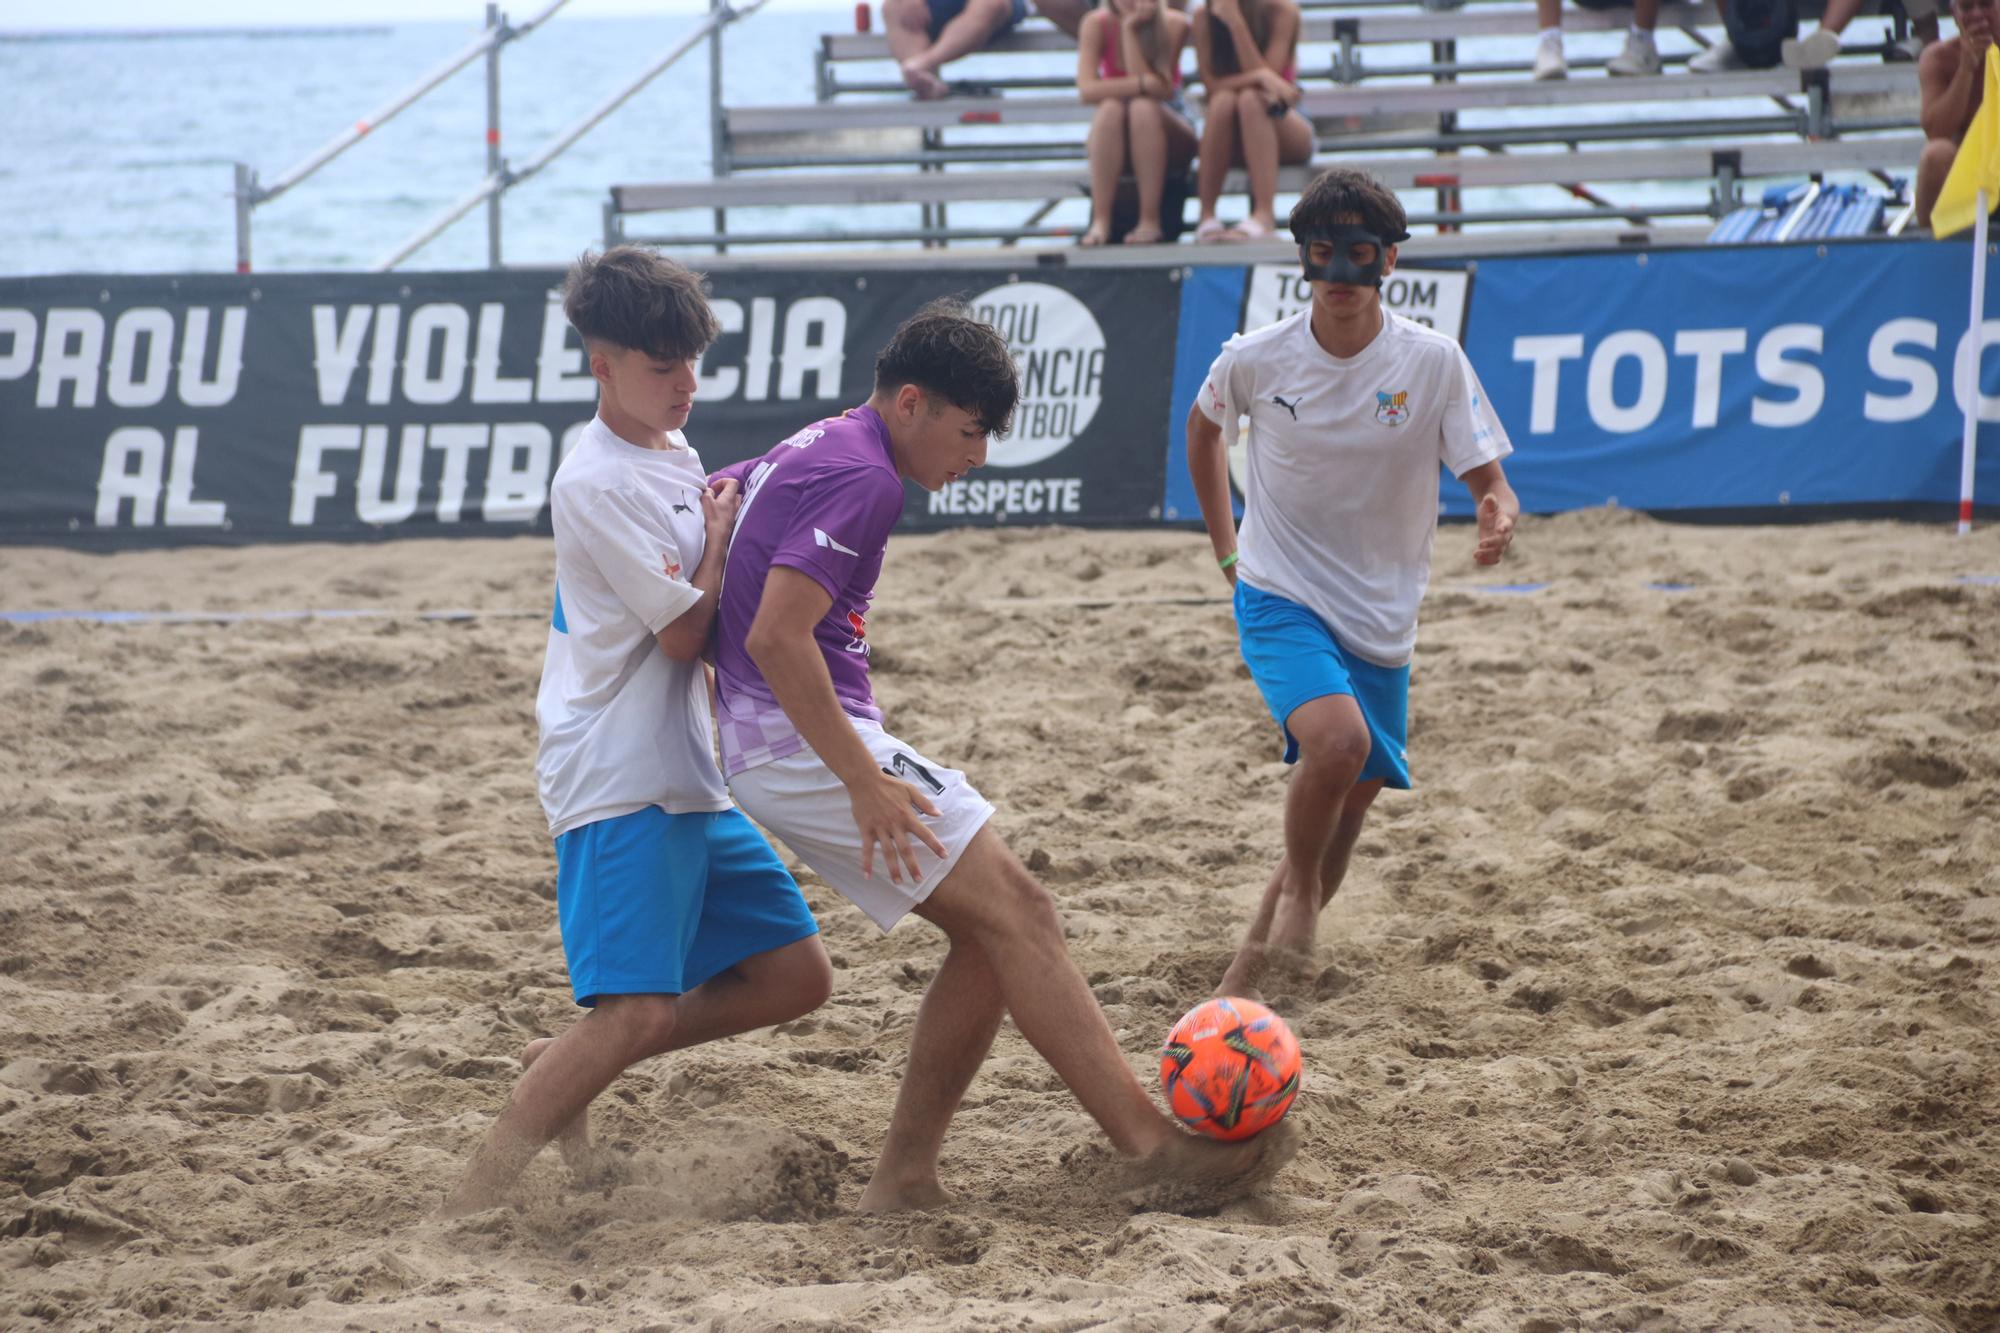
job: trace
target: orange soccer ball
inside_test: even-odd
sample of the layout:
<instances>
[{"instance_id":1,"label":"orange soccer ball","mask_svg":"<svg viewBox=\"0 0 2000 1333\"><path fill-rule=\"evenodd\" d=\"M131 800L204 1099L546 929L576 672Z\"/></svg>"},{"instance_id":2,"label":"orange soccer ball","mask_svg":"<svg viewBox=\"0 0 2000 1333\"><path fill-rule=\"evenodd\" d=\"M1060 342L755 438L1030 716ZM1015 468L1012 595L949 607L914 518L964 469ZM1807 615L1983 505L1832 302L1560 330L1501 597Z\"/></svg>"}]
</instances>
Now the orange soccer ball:
<instances>
[{"instance_id":1,"label":"orange soccer ball","mask_svg":"<svg viewBox=\"0 0 2000 1333\"><path fill-rule=\"evenodd\" d=\"M1161 1052L1161 1078L1171 1112L1189 1129L1222 1140L1243 1140L1277 1123L1288 1111L1301 1085L1302 1059L1297 1041L1282 1018L1260 1003L1240 998L1215 998L1199 1004L1180 1019L1167 1036Z\"/></svg>"}]
</instances>

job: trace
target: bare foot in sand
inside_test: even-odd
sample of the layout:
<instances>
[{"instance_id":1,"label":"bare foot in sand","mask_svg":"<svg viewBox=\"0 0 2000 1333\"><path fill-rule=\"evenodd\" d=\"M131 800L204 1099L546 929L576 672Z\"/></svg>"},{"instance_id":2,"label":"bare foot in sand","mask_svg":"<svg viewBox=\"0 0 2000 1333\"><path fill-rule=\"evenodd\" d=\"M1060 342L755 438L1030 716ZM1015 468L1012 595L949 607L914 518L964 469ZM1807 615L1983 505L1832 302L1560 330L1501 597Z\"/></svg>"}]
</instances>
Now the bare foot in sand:
<instances>
[{"instance_id":1,"label":"bare foot in sand","mask_svg":"<svg viewBox=\"0 0 2000 1333\"><path fill-rule=\"evenodd\" d=\"M562 1164L574 1175L586 1180L598 1166L596 1155L590 1146L590 1112L578 1111L575 1118L556 1133L556 1151L562 1154ZM537 1037L520 1050L520 1072L527 1073L542 1056L542 1052L556 1044L554 1037Z\"/></svg>"},{"instance_id":2,"label":"bare foot in sand","mask_svg":"<svg viewBox=\"0 0 2000 1333\"><path fill-rule=\"evenodd\" d=\"M1228 1143L1182 1134L1157 1151L1125 1168L1128 1182L1121 1196L1136 1208L1187 1213L1209 1212L1235 1200L1262 1191L1298 1150L1298 1134L1286 1121L1246 1141Z\"/></svg>"},{"instance_id":3,"label":"bare foot in sand","mask_svg":"<svg viewBox=\"0 0 2000 1333\"><path fill-rule=\"evenodd\" d=\"M1285 987L1312 983L1319 970L1315 952L1274 945L1264 945L1247 942L1232 961L1211 995L1220 998L1242 998L1269 1004L1265 992L1274 989L1283 994Z\"/></svg>"},{"instance_id":4,"label":"bare foot in sand","mask_svg":"<svg viewBox=\"0 0 2000 1333\"><path fill-rule=\"evenodd\" d=\"M905 1211L926 1211L944 1206L953 1200L934 1177L908 1181L891 1181L878 1174L869 1181L858 1207L859 1212L875 1214Z\"/></svg>"},{"instance_id":5,"label":"bare foot in sand","mask_svg":"<svg viewBox=\"0 0 2000 1333\"><path fill-rule=\"evenodd\" d=\"M899 68L904 81L911 89L918 100L940 100L949 96L949 86L933 71L910 62L904 62Z\"/></svg>"}]
</instances>

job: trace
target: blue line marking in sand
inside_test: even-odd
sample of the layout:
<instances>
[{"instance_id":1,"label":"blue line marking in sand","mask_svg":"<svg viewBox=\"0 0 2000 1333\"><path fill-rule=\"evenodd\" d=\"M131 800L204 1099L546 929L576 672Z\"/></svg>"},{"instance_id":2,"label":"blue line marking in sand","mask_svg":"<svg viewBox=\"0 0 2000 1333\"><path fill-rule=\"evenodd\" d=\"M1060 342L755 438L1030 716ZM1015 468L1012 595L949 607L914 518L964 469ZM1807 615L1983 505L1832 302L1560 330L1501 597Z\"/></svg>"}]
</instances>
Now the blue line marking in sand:
<instances>
[{"instance_id":1,"label":"blue line marking in sand","mask_svg":"<svg viewBox=\"0 0 2000 1333\"><path fill-rule=\"evenodd\" d=\"M1665 592L1684 592L1696 590L1698 585L1678 582L1650 582L1645 585L1650 590Z\"/></svg>"},{"instance_id":2,"label":"blue line marking in sand","mask_svg":"<svg viewBox=\"0 0 2000 1333\"><path fill-rule=\"evenodd\" d=\"M1962 583L1989 586L2000 586L2000 574L1963 574L1958 577L1958 581Z\"/></svg>"},{"instance_id":3,"label":"blue line marking in sand","mask_svg":"<svg viewBox=\"0 0 2000 1333\"><path fill-rule=\"evenodd\" d=\"M322 619L329 620L371 618L409 618L424 621L463 621L481 618L518 618L539 617L543 612L509 609L486 611L460 609L411 612L375 609L290 610L232 612L228 611L103 611L61 610L0 611L0 623L29 624L65 621L104 624L228 624L250 622L292 622Z\"/></svg>"},{"instance_id":4,"label":"blue line marking in sand","mask_svg":"<svg viewBox=\"0 0 2000 1333\"><path fill-rule=\"evenodd\" d=\"M1527 595L1547 589L1551 585L1546 582L1487 585L1473 585L1465 590L1477 593L1512 595Z\"/></svg>"}]
</instances>

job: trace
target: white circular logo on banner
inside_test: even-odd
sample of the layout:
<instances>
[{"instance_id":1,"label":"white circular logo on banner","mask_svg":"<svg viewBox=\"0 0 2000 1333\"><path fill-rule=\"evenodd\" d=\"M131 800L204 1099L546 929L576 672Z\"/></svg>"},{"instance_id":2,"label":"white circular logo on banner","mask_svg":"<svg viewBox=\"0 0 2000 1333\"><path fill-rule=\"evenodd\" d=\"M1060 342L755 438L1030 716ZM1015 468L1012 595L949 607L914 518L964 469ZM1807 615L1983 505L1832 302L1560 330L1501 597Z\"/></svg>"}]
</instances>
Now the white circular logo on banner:
<instances>
[{"instance_id":1,"label":"white circular logo on banner","mask_svg":"<svg viewBox=\"0 0 2000 1333\"><path fill-rule=\"evenodd\" d=\"M1087 306L1066 291L1048 284L1025 282L996 287L970 299L971 313L994 327L1006 339L1020 375L1021 395L1009 437L991 443L988 466L1020 467L1041 461L1061 451L1086 429L1101 404L1105 351L1104 333Z\"/></svg>"}]
</instances>

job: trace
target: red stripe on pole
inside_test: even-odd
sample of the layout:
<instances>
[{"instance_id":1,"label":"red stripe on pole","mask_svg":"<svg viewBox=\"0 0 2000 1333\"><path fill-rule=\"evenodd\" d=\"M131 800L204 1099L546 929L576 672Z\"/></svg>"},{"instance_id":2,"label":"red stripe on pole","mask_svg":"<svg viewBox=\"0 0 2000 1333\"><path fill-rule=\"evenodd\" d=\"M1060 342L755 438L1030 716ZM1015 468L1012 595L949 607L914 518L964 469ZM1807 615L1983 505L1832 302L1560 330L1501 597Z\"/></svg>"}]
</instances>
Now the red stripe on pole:
<instances>
[{"instance_id":1,"label":"red stripe on pole","mask_svg":"<svg viewBox=\"0 0 2000 1333\"><path fill-rule=\"evenodd\" d=\"M247 262L239 261L236 267L236 271L240 274L247 274L251 272L251 265Z\"/></svg>"},{"instance_id":2,"label":"red stripe on pole","mask_svg":"<svg viewBox=\"0 0 2000 1333\"><path fill-rule=\"evenodd\" d=\"M1960 500L1958 518L1961 525L1969 525L1973 515L1973 500L1968 497Z\"/></svg>"},{"instance_id":3,"label":"red stripe on pole","mask_svg":"<svg viewBox=\"0 0 2000 1333\"><path fill-rule=\"evenodd\" d=\"M500 131L496 128L489 128L486 132L486 142L490 145L497 145L500 141Z\"/></svg>"},{"instance_id":4,"label":"red stripe on pole","mask_svg":"<svg viewBox=\"0 0 2000 1333\"><path fill-rule=\"evenodd\" d=\"M1459 184L1459 177L1455 174L1424 174L1414 177L1413 182L1414 186L1423 188L1455 186Z\"/></svg>"},{"instance_id":5,"label":"red stripe on pole","mask_svg":"<svg viewBox=\"0 0 2000 1333\"><path fill-rule=\"evenodd\" d=\"M363 120L356 122L355 128L358 135L365 135L370 133L373 127L369 122Z\"/></svg>"}]
</instances>

